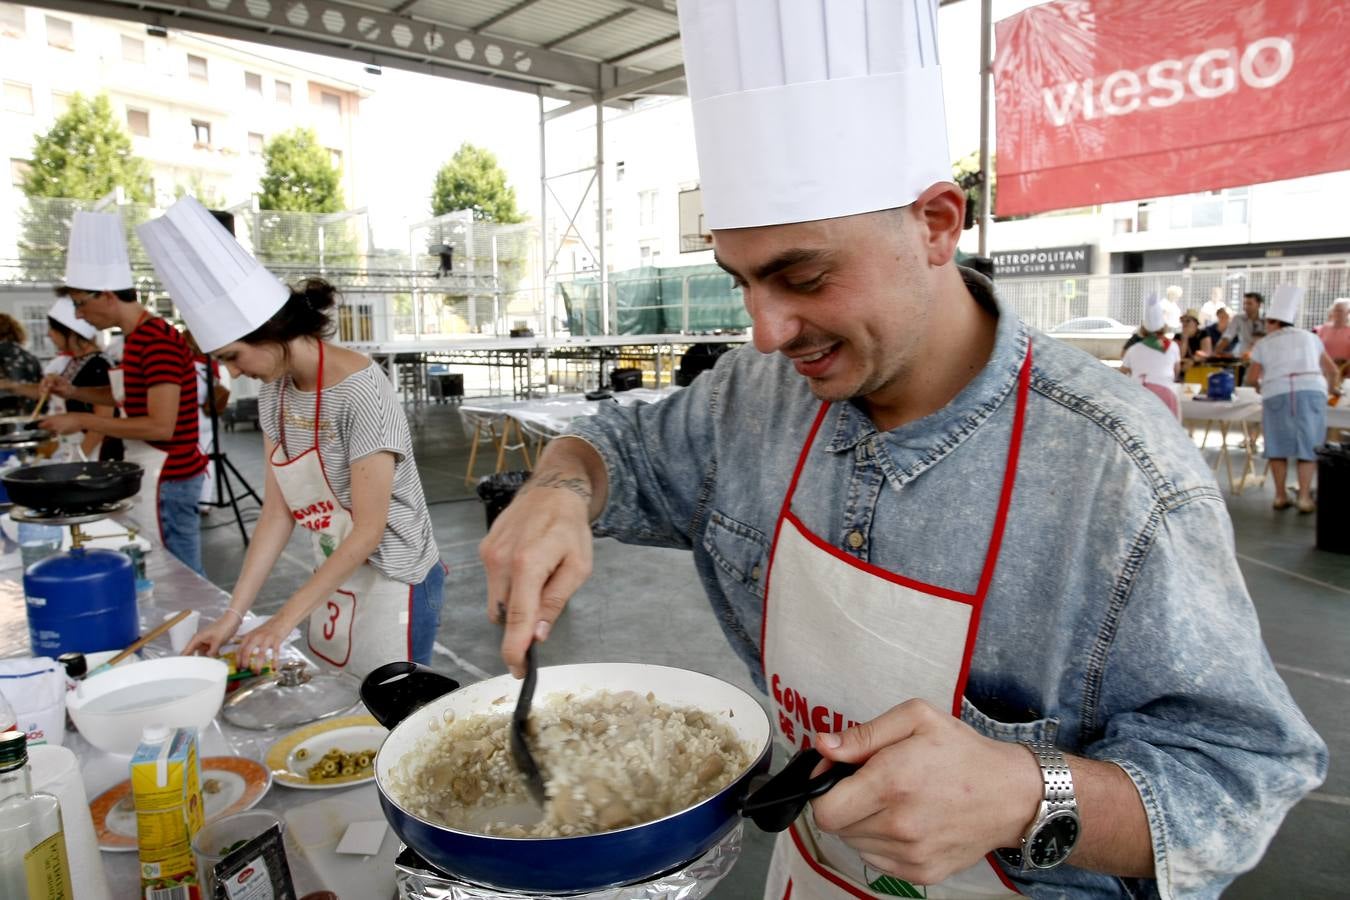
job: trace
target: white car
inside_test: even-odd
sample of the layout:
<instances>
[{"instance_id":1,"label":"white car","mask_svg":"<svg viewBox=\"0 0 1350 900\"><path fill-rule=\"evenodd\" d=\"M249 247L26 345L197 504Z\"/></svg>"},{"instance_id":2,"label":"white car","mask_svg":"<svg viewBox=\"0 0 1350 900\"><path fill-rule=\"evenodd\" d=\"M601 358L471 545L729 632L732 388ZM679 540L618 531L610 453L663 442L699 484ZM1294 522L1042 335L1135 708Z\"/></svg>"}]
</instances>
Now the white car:
<instances>
[{"instance_id":1,"label":"white car","mask_svg":"<svg viewBox=\"0 0 1350 900\"><path fill-rule=\"evenodd\" d=\"M1126 340L1137 330L1110 317L1096 316L1070 319L1051 328L1047 333L1102 360L1120 360Z\"/></svg>"}]
</instances>

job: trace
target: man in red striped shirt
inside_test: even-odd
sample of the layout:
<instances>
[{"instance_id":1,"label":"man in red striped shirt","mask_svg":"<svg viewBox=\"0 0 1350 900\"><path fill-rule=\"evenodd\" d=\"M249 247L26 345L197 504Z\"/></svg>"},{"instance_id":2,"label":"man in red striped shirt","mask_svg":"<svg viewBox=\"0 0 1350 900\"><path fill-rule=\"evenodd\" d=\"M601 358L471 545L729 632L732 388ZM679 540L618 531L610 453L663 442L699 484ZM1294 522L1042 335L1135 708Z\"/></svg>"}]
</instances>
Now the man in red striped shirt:
<instances>
[{"instance_id":1,"label":"man in red striped shirt","mask_svg":"<svg viewBox=\"0 0 1350 900\"><path fill-rule=\"evenodd\" d=\"M116 369L112 387L78 388L56 375L44 379L43 385L56 395L101 405L117 402L126 415L116 419L77 413L48 416L42 426L57 433L85 430L127 440L127 458L141 460L141 456L133 453L133 442L140 442L146 458L163 462L157 481L143 485L143 493L156 489L159 530L164 547L190 568L202 575L198 502L208 460L198 448L196 373L189 347L174 326L139 305L135 289L86 291L72 285L58 289L58 293L70 296L78 316L98 328L119 327L125 336L121 373L123 396L117 397Z\"/></svg>"}]
</instances>

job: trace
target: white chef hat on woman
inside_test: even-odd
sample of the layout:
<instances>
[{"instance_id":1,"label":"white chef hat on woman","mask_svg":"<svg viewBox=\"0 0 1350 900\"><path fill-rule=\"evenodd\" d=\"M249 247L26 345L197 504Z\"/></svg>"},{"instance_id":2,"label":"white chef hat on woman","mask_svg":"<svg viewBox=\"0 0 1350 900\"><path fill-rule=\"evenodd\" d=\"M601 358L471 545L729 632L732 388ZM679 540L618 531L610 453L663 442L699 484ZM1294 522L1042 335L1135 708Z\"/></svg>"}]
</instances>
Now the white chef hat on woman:
<instances>
[{"instance_id":1,"label":"white chef hat on woman","mask_svg":"<svg viewBox=\"0 0 1350 900\"><path fill-rule=\"evenodd\" d=\"M1166 325L1166 315L1162 301L1155 293L1147 297L1143 321L1143 328L1149 332L1157 332L1163 330Z\"/></svg>"},{"instance_id":2,"label":"white chef hat on woman","mask_svg":"<svg viewBox=\"0 0 1350 900\"><path fill-rule=\"evenodd\" d=\"M58 322L87 340L93 340L99 331L88 322L77 317L73 301L67 297L59 297L48 310L48 317Z\"/></svg>"},{"instance_id":3,"label":"white chef hat on woman","mask_svg":"<svg viewBox=\"0 0 1350 900\"><path fill-rule=\"evenodd\" d=\"M681 0L678 6L685 71L691 98L706 223L711 230L813 221L909 205L933 183L952 180L936 34L937 0Z\"/></svg>"},{"instance_id":4,"label":"white chef hat on woman","mask_svg":"<svg viewBox=\"0 0 1350 900\"><path fill-rule=\"evenodd\" d=\"M183 197L167 210L162 217L140 225L137 230L156 271L202 351L209 353L254 331L280 310L290 296L290 289L245 250L216 218L192 197Z\"/></svg>"}]
</instances>

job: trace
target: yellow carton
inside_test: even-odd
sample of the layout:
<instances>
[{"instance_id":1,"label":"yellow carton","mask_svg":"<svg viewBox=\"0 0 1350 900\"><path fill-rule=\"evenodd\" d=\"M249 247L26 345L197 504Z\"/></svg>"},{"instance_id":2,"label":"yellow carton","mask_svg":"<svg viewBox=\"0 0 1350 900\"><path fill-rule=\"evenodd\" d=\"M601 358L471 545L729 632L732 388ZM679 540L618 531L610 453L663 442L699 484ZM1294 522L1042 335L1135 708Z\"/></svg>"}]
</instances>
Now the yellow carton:
<instances>
[{"instance_id":1,"label":"yellow carton","mask_svg":"<svg viewBox=\"0 0 1350 900\"><path fill-rule=\"evenodd\" d=\"M201 900L191 845L192 838L203 825L204 817L196 734L192 729L147 728L131 763L131 782L133 801L136 810L142 899Z\"/></svg>"}]
</instances>

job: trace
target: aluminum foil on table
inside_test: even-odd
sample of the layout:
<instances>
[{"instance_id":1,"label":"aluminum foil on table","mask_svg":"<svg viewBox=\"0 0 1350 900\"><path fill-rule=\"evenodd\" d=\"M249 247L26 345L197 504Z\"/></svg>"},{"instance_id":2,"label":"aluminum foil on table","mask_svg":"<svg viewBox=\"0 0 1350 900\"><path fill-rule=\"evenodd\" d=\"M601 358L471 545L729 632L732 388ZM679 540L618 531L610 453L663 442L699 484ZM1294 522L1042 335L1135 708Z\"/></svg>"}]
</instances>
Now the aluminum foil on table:
<instances>
[{"instance_id":1,"label":"aluminum foil on table","mask_svg":"<svg viewBox=\"0 0 1350 900\"><path fill-rule=\"evenodd\" d=\"M713 889L731 870L740 857L742 828L739 823L725 837L699 858L674 870L639 883L581 893L547 895L579 900L699 900L709 895ZM417 856L411 862L405 858L412 854L404 852L396 862L397 897L401 900L522 900L542 897L536 892L524 893L474 884L428 868Z\"/></svg>"}]
</instances>

